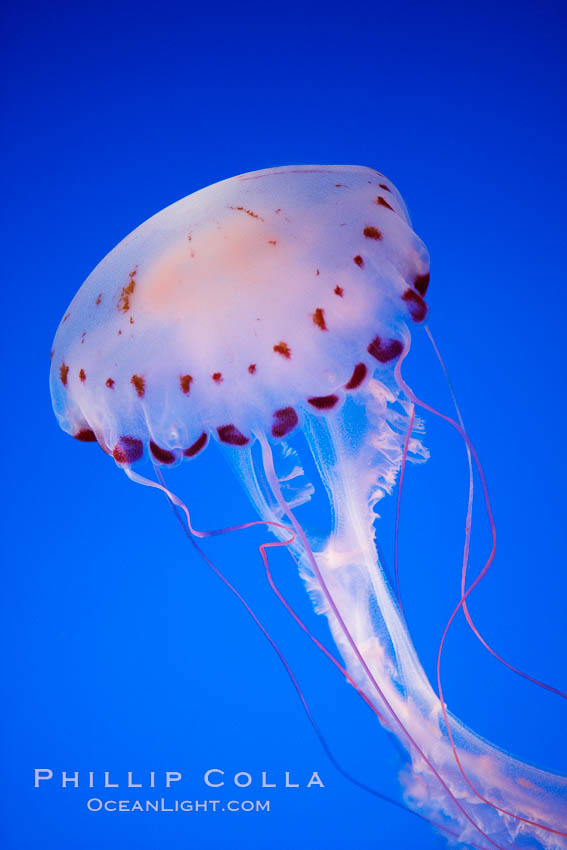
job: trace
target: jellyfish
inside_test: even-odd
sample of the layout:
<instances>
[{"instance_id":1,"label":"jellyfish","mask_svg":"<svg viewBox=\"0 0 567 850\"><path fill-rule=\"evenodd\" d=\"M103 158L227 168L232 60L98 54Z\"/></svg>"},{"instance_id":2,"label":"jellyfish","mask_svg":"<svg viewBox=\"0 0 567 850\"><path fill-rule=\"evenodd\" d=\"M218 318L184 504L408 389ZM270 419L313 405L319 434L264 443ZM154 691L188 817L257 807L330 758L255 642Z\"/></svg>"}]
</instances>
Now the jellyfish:
<instances>
[{"instance_id":1,"label":"jellyfish","mask_svg":"<svg viewBox=\"0 0 567 850\"><path fill-rule=\"evenodd\" d=\"M390 180L372 168L353 166L284 166L237 176L198 191L157 213L118 244L85 280L62 319L53 344L50 378L53 407L61 428L79 441L97 443L133 481L162 490L186 517L188 533L203 537L208 533L193 528L188 507L165 483L165 469L185 463L191 479L191 460L216 441L244 487L262 523L277 539L262 548L267 574L276 593L302 628L307 629L274 584L268 568L267 546L284 545L291 551L317 612L325 616L341 660L334 662L407 755L399 778L406 806L427 819L454 845L483 848L534 847L567 848L567 780L517 760L475 734L446 709L441 688L431 685L416 653L402 607L380 557L376 504L393 492L408 460L424 462L428 455L416 406L436 413L406 384L402 369L414 333L424 328L429 271L428 251L413 230L402 197ZM292 441L300 432L329 507L329 529L324 535L302 520L302 510L314 491ZM440 414L463 435L471 465L478 460L461 420ZM465 602L473 586L464 584L459 606L475 629ZM332 661L333 655L313 639Z\"/></svg>"}]
</instances>

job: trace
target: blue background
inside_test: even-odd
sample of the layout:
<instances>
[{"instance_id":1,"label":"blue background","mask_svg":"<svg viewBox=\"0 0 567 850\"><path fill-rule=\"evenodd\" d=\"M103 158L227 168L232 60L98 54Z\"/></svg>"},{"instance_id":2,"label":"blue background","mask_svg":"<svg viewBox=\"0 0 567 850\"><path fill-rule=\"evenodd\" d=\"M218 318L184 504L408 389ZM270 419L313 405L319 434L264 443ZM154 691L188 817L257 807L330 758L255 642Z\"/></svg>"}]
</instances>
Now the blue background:
<instances>
[{"instance_id":1,"label":"blue background","mask_svg":"<svg viewBox=\"0 0 567 850\"><path fill-rule=\"evenodd\" d=\"M4 107L6 170L3 193L3 551L3 846L11 850L145 848L431 848L446 846L428 826L352 787L329 765L282 667L247 615L187 545L162 497L131 484L95 446L76 443L60 432L51 411L47 378L52 337L69 301L90 270L122 237L157 210L205 185L240 172L288 163L352 163L376 166L397 184L408 204L415 227L431 251L430 323L450 370L470 433L485 465L498 526L498 560L470 603L479 627L502 655L533 674L565 689L564 449L565 195L565 14L560 3L395 4L199 4L21 3L7 9ZM431 462L408 471L402 518L401 571L406 612L424 665L431 675L441 630L457 598L467 482L464 448L450 428L427 418ZM206 550L234 581L282 645L336 756L356 776L395 796L398 756L363 704L289 620L268 591L256 550L260 532L207 543ZM510 752L552 770L566 770L564 702L522 681L493 661L460 622L449 638L443 671L449 707L469 725ZM72 771L182 770L185 780L174 796L209 799L200 776L209 767L306 778L319 769L327 788L273 791L271 814L89 814L85 807L88 789L32 788L35 767ZM202 528L253 518L252 509L214 448L173 475ZM421 396L449 411L448 392L422 330L416 331L406 373ZM314 616L291 561L283 554L273 559L277 579L317 634L327 639L325 623ZM472 569L478 570L489 539L479 511ZM391 504L384 504L379 536L391 560ZM257 784L248 793L228 787L222 799L265 799Z\"/></svg>"}]
</instances>

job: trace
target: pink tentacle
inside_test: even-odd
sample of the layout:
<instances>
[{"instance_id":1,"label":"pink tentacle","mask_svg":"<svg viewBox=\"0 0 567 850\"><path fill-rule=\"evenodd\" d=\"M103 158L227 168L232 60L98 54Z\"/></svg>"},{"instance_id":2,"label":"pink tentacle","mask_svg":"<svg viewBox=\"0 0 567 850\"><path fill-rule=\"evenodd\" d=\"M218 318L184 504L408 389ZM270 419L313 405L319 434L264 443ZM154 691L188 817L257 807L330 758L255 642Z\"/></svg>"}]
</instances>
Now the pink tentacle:
<instances>
[{"instance_id":1,"label":"pink tentacle","mask_svg":"<svg viewBox=\"0 0 567 850\"><path fill-rule=\"evenodd\" d=\"M461 598L452 613L444 629L438 650L436 667L438 690L443 715L455 761L463 778L473 792L480 800L501 813L532 826L563 837L567 837L567 833L513 813L488 800L474 785L464 770L455 745L448 717L441 680L441 657L448 631L454 619L468 597L484 577L494 560L496 544L496 529L484 473L475 449L464 429L450 417L440 412L418 398L404 380L401 373L401 366L409 350L408 344L395 366L395 374L398 385L412 402L451 424L463 438L472 455L479 474L492 536L492 547L488 557L481 571L466 591L462 592ZM555 689L533 680L537 684L555 692ZM465 557L468 562L469 546L465 546ZM467 526L467 538L470 539L470 522ZM567 698L562 692L556 691L560 695Z\"/></svg>"},{"instance_id":2,"label":"pink tentacle","mask_svg":"<svg viewBox=\"0 0 567 850\"><path fill-rule=\"evenodd\" d=\"M129 467L125 466L124 470L127 476L136 483L156 489L164 493L170 501L184 512L190 533L197 538L206 538L225 534L253 527L259 525L282 529L290 534L290 540L265 544L272 546L289 546L295 541L296 535L294 531L284 524L268 520L258 520L214 530L203 531L195 529L192 524L190 514L182 500L166 487L161 473L156 466L156 472L161 478L162 483L153 481L135 472Z\"/></svg>"},{"instance_id":3,"label":"pink tentacle","mask_svg":"<svg viewBox=\"0 0 567 850\"><path fill-rule=\"evenodd\" d=\"M567 700L567 695L555 687L543 682L519 669L503 658L490 646L480 633L473 621L469 610L465 592L470 544L472 519L473 481L473 472L471 458L471 451L467 443L466 445L469 468L469 493L463 561L461 575L461 596L463 604L463 611L468 624L477 638L490 654L506 667L518 675L540 687L549 691ZM447 381L460 426L465 433L465 428L460 409L443 359L429 327L424 328L431 342Z\"/></svg>"}]
</instances>

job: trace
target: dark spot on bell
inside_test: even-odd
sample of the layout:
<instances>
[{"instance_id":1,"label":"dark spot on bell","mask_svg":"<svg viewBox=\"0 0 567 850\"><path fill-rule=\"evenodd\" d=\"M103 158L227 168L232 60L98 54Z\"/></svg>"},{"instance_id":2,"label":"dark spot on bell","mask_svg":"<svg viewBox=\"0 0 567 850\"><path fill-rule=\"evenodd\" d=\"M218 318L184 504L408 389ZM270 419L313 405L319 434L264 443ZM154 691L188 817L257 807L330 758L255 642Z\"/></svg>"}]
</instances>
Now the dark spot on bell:
<instances>
[{"instance_id":1,"label":"dark spot on bell","mask_svg":"<svg viewBox=\"0 0 567 850\"><path fill-rule=\"evenodd\" d=\"M62 361L60 368L60 379L63 386L67 386L68 376L69 367Z\"/></svg>"},{"instance_id":2,"label":"dark spot on bell","mask_svg":"<svg viewBox=\"0 0 567 850\"><path fill-rule=\"evenodd\" d=\"M257 369L256 364L250 364L248 367L248 371L251 375L255 373Z\"/></svg>"},{"instance_id":3,"label":"dark spot on bell","mask_svg":"<svg viewBox=\"0 0 567 850\"><path fill-rule=\"evenodd\" d=\"M367 351L377 360L382 363L387 363L399 357L403 350L403 344L401 341L389 338L384 340L380 336L376 336L368 346Z\"/></svg>"},{"instance_id":4,"label":"dark spot on bell","mask_svg":"<svg viewBox=\"0 0 567 850\"><path fill-rule=\"evenodd\" d=\"M380 188L386 191L391 192L391 189L385 184L378 184Z\"/></svg>"},{"instance_id":5,"label":"dark spot on bell","mask_svg":"<svg viewBox=\"0 0 567 850\"><path fill-rule=\"evenodd\" d=\"M337 285L334 290L334 294L335 294L340 297L343 297L344 293L344 289L341 286Z\"/></svg>"},{"instance_id":6,"label":"dark spot on bell","mask_svg":"<svg viewBox=\"0 0 567 850\"><path fill-rule=\"evenodd\" d=\"M264 222L264 219L256 213L250 209L248 209L241 205L236 206L228 205L229 209L240 211L244 211L248 215L253 218Z\"/></svg>"},{"instance_id":7,"label":"dark spot on bell","mask_svg":"<svg viewBox=\"0 0 567 850\"><path fill-rule=\"evenodd\" d=\"M325 320L324 315L324 310L321 308L317 308L312 316L313 323L322 330L324 331L328 330Z\"/></svg>"},{"instance_id":8,"label":"dark spot on bell","mask_svg":"<svg viewBox=\"0 0 567 850\"><path fill-rule=\"evenodd\" d=\"M81 368L79 372L79 378L81 382L84 382L86 379L86 374L84 370L84 369Z\"/></svg>"},{"instance_id":9,"label":"dark spot on bell","mask_svg":"<svg viewBox=\"0 0 567 850\"><path fill-rule=\"evenodd\" d=\"M275 345L273 347L274 352L278 353L282 356L287 359L291 359L291 351L289 347L285 342L282 341Z\"/></svg>"},{"instance_id":10,"label":"dark spot on bell","mask_svg":"<svg viewBox=\"0 0 567 850\"><path fill-rule=\"evenodd\" d=\"M95 433L91 429L85 428L74 434L74 438L80 441L85 442L96 442L97 440Z\"/></svg>"},{"instance_id":11,"label":"dark spot on bell","mask_svg":"<svg viewBox=\"0 0 567 850\"><path fill-rule=\"evenodd\" d=\"M348 382L345 386L345 389L349 390L353 390L359 387L362 383L366 377L368 369L364 363L360 363L355 366L352 375Z\"/></svg>"},{"instance_id":12,"label":"dark spot on bell","mask_svg":"<svg viewBox=\"0 0 567 850\"><path fill-rule=\"evenodd\" d=\"M193 457L203 449L207 441L207 433L202 433L198 439L188 448L183 451L184 457Z\"/></svg>"},{"instance_id":13,"label":"dark spot on bell","mask_svg":"<svg viewBox=\"0 0 567 850\"><path fill-rule=\"evenodd\" d=\"M145 381L143 377L138 375L133 375L131 378L131 383L134 387L139 398L143 398L145 394Z\"/></svg>"},{"instance_id":14,"label":"dark spot on bell","mask_svg":"<svg viewBox=\"0 0 567 850\"><path fill-rule=\"evenodd\" d=\"M299 420L296 412L293 407L288 407L275 411L273 415L274 421L271 432L274 437L280 438L286 435L296 427Z\"/></svg>"},{"instance_id":15,"label":"dark spot on bell","mask_svg":"<svg viewBox=\"0 0 567 850\"><path fill-rule=\"evenodd\" d=\"M402 300L406 302L410 315L416 323L423 322L427 314L427 306L421 296L412 289L407 289L402 296Z\"/></svg>"},{"instance_id":16,"label":"dark spot on bell","mask_svg":"<svg viewBox=\"0 0 567 850\"><path fill-rule=\"evenodd\" d=\"M355 263L355 264L361 268L364 266L364 262L362 257L360 255L356 255L353 259Z\"/></svg>"},{"instance_id":17,"label":"dark spot on bell","mask_svg":"<svg viewBox=\"0 0 567 850\"><path fill-rule=\"evenodd\" d=\"M214 380L217 384L218 383L222 382L223 378L222 377L222 373L218 372L214 372L212 376L213 382Z\"/></svg>"},{"instance_id":18,"label":"dark spot on bell","mask_svg":"<svg viewBox=\"0 0 567 850\"><path fill-rule=\"evenodd\" d=\"M109 388L113 389L115 384L115 382L112 378L108 378L105 383L105 385Z\"/></svg>"},{"instance_id":19,"label":"dark spot on bell","mask_svg":"<svg viewBox=\"0 0 567 850\"><path fill-rule=\"evenodd\" d=\"M381 196L376 197L376 203L379 205L392 211L394 211L390 204Z\"/></svg>"},{"instance_id":20,"label":"dark spot on bell","mask_svg":"<svg viewBox=\"0 0 567 850\"><path fill-rule=\"evenodd\" d=\"M162 448L152 441L150 441L149 445L150 451L154 458L159 462L165 464L172 464L175 460L175 454L168 450Z\"/></svg>"},{"instance_id":21,"label":"dark spot on bell","mask_svg":"<svg viewBox=\"0 0 567 850\"><path fill-rule=\"evenodd\" d=\"M193 380L192 376L188 374L184 375L179 377L180 384L180 388L184 394L188 395L190 391L190 387Z\"/></svg>"},{"instance_id":22,"label":"dark spot on bell","mask_svg":"<svg viewBox=\"0 0 567 850\"><path fill-rule=\"evenodd\" d=\"M415 289L419 292L421 296L425 296L427 290L429 285L430 279L430 273L425 273L416 277L413 284Z\"/></svg>"},{"instance_id":23,"label":"dark spot on bell","mask_svg":"<svg viewBox=\"0 0 567 850\"><path fill-rule=\"evenodd\" d=\"M229 424L229 425L218 427L217 432L221 441L231 445L241 446L246 445L250 440L240 432L233 424Z\"/></svg>"},{"instance_id":24,"label":"dark spot on bell","mask_svg":"<svg viewBox=\"0 0 567 850\"><path fill-rule=\"evenodd\" d=\"M130 436L121 436L113 450L113 457L117 463L126 464L132 463L140 459L143 455L143 444L141 440Z\"/></svg>"},{"instance_id":25,"label":"dark spot on bell","mask_svg":"<svg viewBox=\"0 0 567 850\"><path fill-rule=\"evenodd\" d=\"M321 410L325 410L332 409L336 405L339 400L338 396L334 394L326 396L318 397L312 397L308 398L308 403L317 409Z\"/></svg>"},{"instance_id":26,"label":"dark spot on bell","mask_svg":"<svg viewBox=\"0 0 567 850\"><path fill-rule=\"evenodd\" d=\"M130 297L134 292L136 284L135 278L136 274L136 269L133 269L129 274L128 284L121 289L121 292L118 298L117 307L118 310L125 313L129 311L130 307Z\"/></svg>"},{"instance_id":27,"label":"dark spot on bell","mask_svg":"<svg viewBox=\"0 0 567 850\"><path fill-rule=\"evenodd\" d=\"M380 231L376 227L372 226L366 226L363 231L363 235L367 238L378 240L382 240L382 235Z\"/></svg>"}]
</instances>

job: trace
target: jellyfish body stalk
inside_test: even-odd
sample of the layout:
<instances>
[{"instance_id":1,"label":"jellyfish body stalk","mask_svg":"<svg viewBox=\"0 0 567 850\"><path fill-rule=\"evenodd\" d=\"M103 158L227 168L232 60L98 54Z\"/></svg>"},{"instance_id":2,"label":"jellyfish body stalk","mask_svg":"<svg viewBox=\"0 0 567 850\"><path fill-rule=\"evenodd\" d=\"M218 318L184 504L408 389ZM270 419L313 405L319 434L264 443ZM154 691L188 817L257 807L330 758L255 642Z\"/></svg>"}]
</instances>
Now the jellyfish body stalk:
<instances>
[{"instance_id":1,"label":"jellyfish body stalk","mask_svg":"<svg viewBox=\"0 0 567 850\"><path fill-rule=\"evenodd\" d=\"M355 685L372 704L383 725L399 740L409 758L400 776L406 802L429 819L441 821L459 835L459 843L470 846L567 848L567 838L561 826L567 822L567 780L519 761L477 736L447 710L430 684L415 651L401 610L396 600L378 554L375 537L376 503L393 489L405 454L417 462L428 457L417 433L408 435L415 399L403 394L395 381L369 381L364 400L349 399L333 417L304 414L303 431L329 499L333 527L325 541L312 541L283 496L271 446L264 434L257 434L262 456L260 463L251 450L232 455L235 468L261 517L273 522L287 518L296 534L293 547L304 580L318 612L326 615L334 642ZM365 411L365 425L361 425L361 402Z\"/></svg>"}]
</instances>

